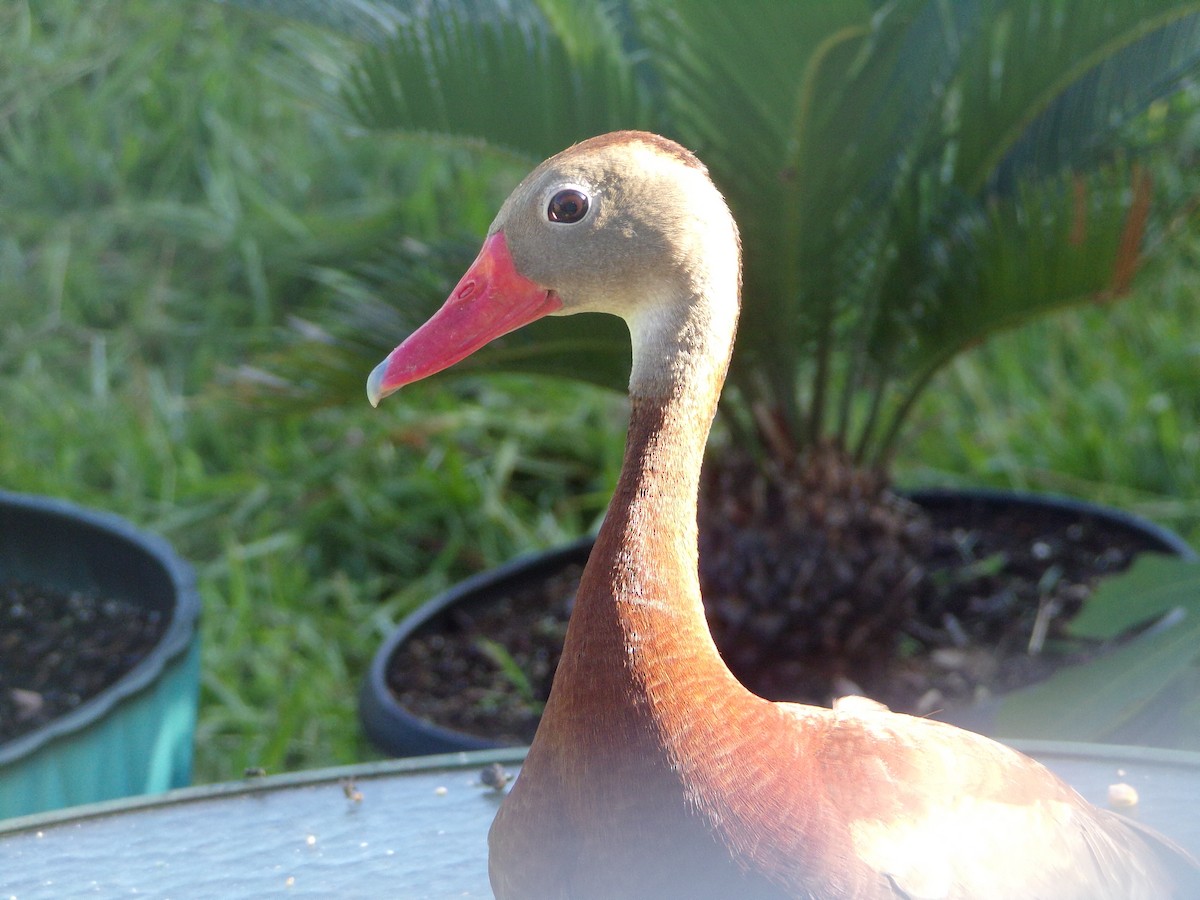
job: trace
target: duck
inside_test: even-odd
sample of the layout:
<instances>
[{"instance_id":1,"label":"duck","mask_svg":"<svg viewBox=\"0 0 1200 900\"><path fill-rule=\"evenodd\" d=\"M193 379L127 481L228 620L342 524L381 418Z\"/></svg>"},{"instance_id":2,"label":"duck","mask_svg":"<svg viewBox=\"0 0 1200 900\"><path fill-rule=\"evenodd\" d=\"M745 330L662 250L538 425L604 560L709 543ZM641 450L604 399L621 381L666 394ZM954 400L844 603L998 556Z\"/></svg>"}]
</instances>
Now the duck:
<instances>
[{"instance_id":1,"label":"duck","mask_svg":"<svg viewBox=\"0 0 1200 900\"><path fill-rule=\"evenodd\" d=\"M488 877L498 900L550 898L889 898L1161 898L1200 895L1195 862L1169 840L1116 813L1093 805L1037 761L989 738L936 721L895 713L866 698L844 698L827 707L768 701L743 688L724 664L706 624L698 577L697 500L702 459L733 348L740 308L741 246L735 219L700 159L676 142L648 132L620 131L584 140L540 163L501 205L477 257L439 310L370 372L367 393L373 406L401 387L444 370L504 334L543 317L596 312L620 316L628 325L632 346L627 443L615 490L578 588L557 673L537 733L489 831Z\"/></svg>"}]
</instances>

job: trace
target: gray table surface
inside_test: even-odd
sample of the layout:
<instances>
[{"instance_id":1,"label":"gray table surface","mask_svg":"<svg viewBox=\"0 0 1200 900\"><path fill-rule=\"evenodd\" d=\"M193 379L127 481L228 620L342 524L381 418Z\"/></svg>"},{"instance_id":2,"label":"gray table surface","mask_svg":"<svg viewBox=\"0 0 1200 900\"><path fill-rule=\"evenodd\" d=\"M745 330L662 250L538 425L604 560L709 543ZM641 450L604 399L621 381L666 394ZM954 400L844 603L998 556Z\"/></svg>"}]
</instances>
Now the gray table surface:
<instances>
[{"instance_id":1,"label":"gray table surface","mask_svg":"<svg viewBox=\"0 0 1200 900\"><path fill-rule=\"evenodd\" d=\"M0 900L44 900L80 897L208 898L309 897L363 898L380 896L410 898L490 897L486 869L486 833L502 796L479 782L482 767L497 760L515 774L523 751L497 751L403 760L174 791L157 798L143 798L0 822ZM1137 788L1140 800L1133 815L1200 855L1200 754L1021 741L1018 745L1054 769L1093 802L1105 806L1110 783L1125 782Z\"/></svg>"}]
</instances>

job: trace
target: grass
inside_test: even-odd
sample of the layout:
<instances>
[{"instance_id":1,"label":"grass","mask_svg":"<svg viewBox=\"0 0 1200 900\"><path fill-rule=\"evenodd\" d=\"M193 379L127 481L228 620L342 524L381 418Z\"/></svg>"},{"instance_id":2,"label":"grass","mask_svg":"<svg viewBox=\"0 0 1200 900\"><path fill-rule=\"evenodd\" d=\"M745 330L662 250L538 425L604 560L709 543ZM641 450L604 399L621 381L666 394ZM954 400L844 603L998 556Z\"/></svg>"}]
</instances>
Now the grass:
<instances>
[{"instance_id":1,"label":"grass","mask_svg":"<svg viewBox=\"0 0 1200 900\"><path fill-rule=\"evenodd\" d=\"M372 758L356 724L355 693L376 643L412 605L469 572L593 528L619 465L623 401L572 384L481 378L419 384L373 412L361 392L319 410L241 404L230 373L271 353L292 316L319 321L331 291L320 274L330 264L391 240L481 232L515 174L350 129L338 112L337 84L348 48L333 37L208 2L26 0L0 6L0 485L109 509L167 537L197 567L204 604L202 701L196 777L199 782L237 777L250 765L277 772ZM946 372L920 412L921 431L897 466L902 480L978 482L1055 489L1119 503L1177 528L1200 544L1200 328L1194 241L1172 268L1166 291L1019 332L972 354Z\"/></svg>"},{"instance_id":2,"label":"grass","mask_svg":"<svg viewBox=\"0 0 1200 900\"><path fill-rule=\"evenodd\" d=\"M336 69L344 48L330 38L203 2L169 5L145 1L6 5L0 13L0 284L5 312L0 328L0 484L11 489L58 495L114 511L169 538L197 567L203 599L203 693L197 764L198 781L237 777L247 765L275 771L357 760L371 755L358 733L354 694L374 646L407 608L470 571L590 528L604 506L603 474L619 450L619 436L602 421L620 416L619 400L588 401L575 385L539 390L539 405L529 410L517 386L476 382L416 388L376 413L361 389L335 408L311 412L247 407L237 401L229 373L275 348L287 317L317 314L329 297L317 274L332 258L400 237L482 228L502 193L443 159L384 141L354 138L336 114ZM456 203L459 182L476 200Z\"/></svg>"}]
</instances>

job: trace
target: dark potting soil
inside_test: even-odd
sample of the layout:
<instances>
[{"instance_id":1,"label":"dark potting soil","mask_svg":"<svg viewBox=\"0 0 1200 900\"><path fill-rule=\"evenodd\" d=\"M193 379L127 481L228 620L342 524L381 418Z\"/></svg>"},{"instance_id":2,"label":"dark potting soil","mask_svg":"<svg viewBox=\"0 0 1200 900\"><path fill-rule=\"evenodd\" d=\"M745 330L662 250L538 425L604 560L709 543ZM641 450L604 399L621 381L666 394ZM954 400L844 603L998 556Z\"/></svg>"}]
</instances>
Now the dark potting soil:
<instances>
[{"instance_id":1,"label":"dark potting soil","mask_svg":"<svg viewBox=\"0 0 1200 900\"><path fill-rule=\"evenodd\" d=\"M19 581L0 581L0 744L28 732L74 709L118 680L140 662L160 640L168 623L162 612L125 601Z\"/></svg>"},{"instance_id":2,"label":"dark potting soil","mask_svg":"<svg viewBox=\"0 0 1200 900\"><path fill-rule=\"evenodd\" d=\"M1159 548L1135 531L1071 510L1022 506L1017 510L969 503L927 508L932 537L913 617L902 627L899 645L887 664L862 673L838 672L837 668L790 658L756 659L750 671L730 662L735 675L757 693L772 699L827 705L835 696L861 692L896 710L924 715L960 706L1041 680L1062 664L1087 658L1097 648L1063 639L1063 624L1078 612L1098 580L1126 569L1138 553ZM428 624L393 655L386 679L398 702L414 714L446 727L512 744L529 744L552 682L582 566L573 565L558 574L469 609L454 608ZM721 647L722 611L709 606L709 618Z\"/></svg>"}]
</instances>

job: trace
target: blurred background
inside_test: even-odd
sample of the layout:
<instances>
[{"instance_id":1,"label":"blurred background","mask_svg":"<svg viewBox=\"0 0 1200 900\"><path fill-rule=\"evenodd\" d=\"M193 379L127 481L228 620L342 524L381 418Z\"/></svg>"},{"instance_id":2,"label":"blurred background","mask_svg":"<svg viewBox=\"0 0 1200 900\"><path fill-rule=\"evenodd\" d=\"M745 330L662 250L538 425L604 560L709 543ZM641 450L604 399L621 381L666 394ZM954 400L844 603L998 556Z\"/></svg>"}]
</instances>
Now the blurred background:
<instances>
[{"instance_id":1,"label":"blurred background","mask_svg":"<svg viewBox=\"0 0 1200 900\"><path fill-rule=\"evenodd\" d=\"M377 411L364 398L371 353L345 353L346 312L388 284L393 304L445 294L457 260L470 259L496 208L528 167L527 157L398 129L368 128L348 98L368 39L355 31L208 0L168 3L157 0L20 0L0 5L0 486L111 510L168 539L197 568L203 600L203 676L195 781L238 778L248 766L280 771L373 759L356 721L355 693L375 646L406 611L462 576L595 528L621 461L625 399L618 393L570 380L474 373L415 385ZM1169 252L1157 256L1118 303L1086 305L999 336L942 368L918 402L891 468L899 485L976 484L1058 491L1123 507L1200 541L1200 238L1193 205L1181 203ZM1200 103L1189 93L1171 113L1184 150L1200 130ZM370 347L398 342L399 332L370 334ZM1176 170L1163 170L1155 183L1170 189Z\"/></svg>"}]
</instances>

